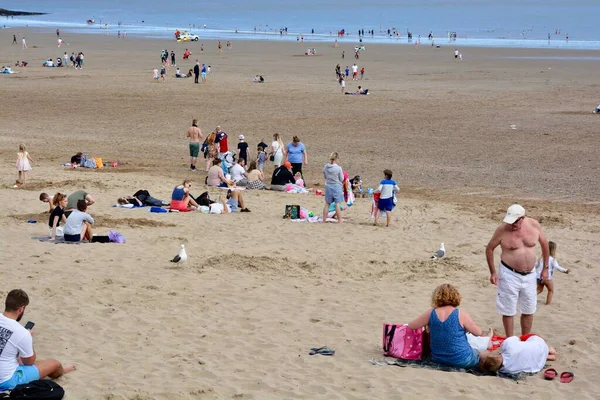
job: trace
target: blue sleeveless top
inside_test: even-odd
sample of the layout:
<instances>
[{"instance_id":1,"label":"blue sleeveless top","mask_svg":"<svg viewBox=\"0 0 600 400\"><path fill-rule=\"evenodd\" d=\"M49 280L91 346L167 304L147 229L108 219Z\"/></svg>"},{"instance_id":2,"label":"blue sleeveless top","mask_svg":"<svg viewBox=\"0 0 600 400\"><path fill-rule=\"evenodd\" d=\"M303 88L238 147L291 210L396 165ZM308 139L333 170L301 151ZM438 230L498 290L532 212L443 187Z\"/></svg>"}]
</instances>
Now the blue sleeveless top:
<instances>
[{"instance_id":1,"label":"blue sleeveless top","mask_svg":"<svg viewBox=\"0 0 600 400\"><path fill-rule=\"evenodd\" d=\"M179 200L179 201L183 200L183 199L185 195L185 191L183 187L181 188L175 187L172 193L171 199L174 200Z\"/></svg>"},{"instance_id":2,"label":"blue sleeveless top","mask_svg":"<svg viewBox=\"0 0 600 400\"><path fill-rule=\"evenodd\" d=\"M430 342L432 360L437 363L459 368L470 368L475 366L479 361L479 353L471 347L468 342L465 329L460 325L459 318L459 310L455 308L444 322L440 321L434 309L431 313L429 321L430 333Z\"/></svg>"}]
</instances>

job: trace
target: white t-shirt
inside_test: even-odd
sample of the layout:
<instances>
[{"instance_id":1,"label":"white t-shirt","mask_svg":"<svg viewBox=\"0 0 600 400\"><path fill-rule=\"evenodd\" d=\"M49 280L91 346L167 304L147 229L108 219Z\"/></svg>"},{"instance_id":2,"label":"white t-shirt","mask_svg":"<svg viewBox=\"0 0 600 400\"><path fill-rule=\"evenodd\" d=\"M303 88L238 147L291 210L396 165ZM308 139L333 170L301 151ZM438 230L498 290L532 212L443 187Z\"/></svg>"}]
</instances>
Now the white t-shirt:
<instances>
[{"instance_id":1,"label":"white t-shirt","mask_svg":"<svg viewBox=\"0 0 600 400\"><path fill-rule=\"evenodd\" d=\"M28 331L16 321L6 317L0 313L0 383L11 379L18 366L17 357L27 358L33 356L34 352L32 342L32 337L29 331Z\"/></svg>"},{"instance_id":2,"label":"white t-shirt","mask_svg":"<svg viewBox=\"0 0 600 400\"><path fill-rule=\"evenodd\" d=\"M549 349L545 341L538 336L532 336L523 343L519 337L513 336L508 338L502 343L500 352L503 357L503 365L499 372L506 373L517 373L521 372L536 373L544 368L548 354Z\"/></svg>"},{"instance_id":3,"label":"white t-shirt","mask_svg":"<svg viewBox=\"0 0 600 400\"><path fill-rule=\"evenodd\" d=\"M238 182L245 178L245 174L244 176L245 171L244 167L238 164L235 164L230 170L231 176L233 181Z\"/></svg>"},{"instance_id":4,"label":"white t-shirt","mask_svg":"<svg viewBox=\"0 0 600 400\"><path fill-rule=\"evenodd\" d=\"M272 147L274 150L274 154L278 153L282 151L282 149L277 140L272 142Z\"/></svg>"},{"instance_id":5,"label":"white t-shirt","mask_svg":"<svg viewBox=\"0 0 600 400\"><path fill-rule=\"evenodd\" d=\"M458 57L459 53L458 49L457 51L456 49L454 52L454 55Z\"/></svg>"},{"instance_id":6,"label":"white t-shirt","mask_svg":"<svg viewBox=\"0 0 600 400\"><path fill-rule=\"evenodd\" d=\"M84 220L93 225L94 219L88 214L84 212L78 210L74 210L69 216L64 226L63 231L65 235L76 235L81 234L83 227Z\"/></svg>"},{"instance_id":7,"label":"white t-shirt","mask_svg":"<svg viewBox=\"0 0 600 400\"><path fill-rule=\"evenodd\" d=\"M549 256L549 267L548 280L552 280L553 273L555 269L561 272L566 273L567 270L561 267L557 262L552 256ZM541 275L543 268L543 260L539 260L535 265L537 279L541 279Z\"/></svg>"},{"instance_id":8,"label":"white t-shirt","mask_svg":"<svg viewBox=\"0 0 600 400\"><path fill-rule=\"evenodd\" d=\"M358 71L358 66L354 65L352 67L352 72L355 73Z\"/></svg>"}]
</instances>

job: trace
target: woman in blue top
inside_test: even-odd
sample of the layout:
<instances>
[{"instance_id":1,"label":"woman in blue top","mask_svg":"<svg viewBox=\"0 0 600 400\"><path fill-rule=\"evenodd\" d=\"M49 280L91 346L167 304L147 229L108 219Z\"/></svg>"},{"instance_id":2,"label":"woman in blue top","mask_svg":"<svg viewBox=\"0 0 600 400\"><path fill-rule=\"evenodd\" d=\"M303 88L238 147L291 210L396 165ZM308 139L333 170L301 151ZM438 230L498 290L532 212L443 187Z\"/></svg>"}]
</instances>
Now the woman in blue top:
<instances>
[{"instance_id":1,"label":"woman in blue top","mask_svg":"<svg viewBox=\"0 0 600 400\"><path fill-rule=\"evenodd\" d=\"M308 161L306 149L304 145L297 136L293 136L293 141L286 146L285 157L284 162L289 161L292 165L292 174L294 175L298 172L302 173L302 164L308 165Z\"/></svg>"},{"instance_id":2,"label":"woman in blue top","mask_svg":"<svg viewBox=\"0 0 600 400\"><path fill-rule=\"evenodd\" d=\"M432 296L432 308L427 311L408 324L409 329L418 329L429 325L431 356L434 362L452 367L468 369L475 367L479 361L479 353L469 345L466 335L466 331L476 336L483 336L482 330L475 324L467 313L458 309L461 301L461 295L455 287L449 284L442 284L435 289Z\"/></svg>"}]
</instances>

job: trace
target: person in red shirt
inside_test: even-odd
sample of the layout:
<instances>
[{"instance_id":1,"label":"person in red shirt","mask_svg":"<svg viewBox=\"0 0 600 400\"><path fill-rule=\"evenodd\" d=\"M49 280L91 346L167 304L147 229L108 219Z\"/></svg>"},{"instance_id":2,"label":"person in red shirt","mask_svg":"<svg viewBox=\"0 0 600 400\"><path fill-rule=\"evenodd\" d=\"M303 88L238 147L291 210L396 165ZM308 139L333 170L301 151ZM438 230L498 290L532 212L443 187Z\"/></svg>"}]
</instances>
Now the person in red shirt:
<instances>
[{"instance_id":1,"label":"person in red shirt","mask_svg":"<svg viewBox=\"0 0 600 400\"><path fill-rule=\"evenodd\" d=\"M216 134L215 143L218 143L219 147L219 155L228 152L228 135L222 130L220 126L216 126Z\"/></svg>"}]
</instances>

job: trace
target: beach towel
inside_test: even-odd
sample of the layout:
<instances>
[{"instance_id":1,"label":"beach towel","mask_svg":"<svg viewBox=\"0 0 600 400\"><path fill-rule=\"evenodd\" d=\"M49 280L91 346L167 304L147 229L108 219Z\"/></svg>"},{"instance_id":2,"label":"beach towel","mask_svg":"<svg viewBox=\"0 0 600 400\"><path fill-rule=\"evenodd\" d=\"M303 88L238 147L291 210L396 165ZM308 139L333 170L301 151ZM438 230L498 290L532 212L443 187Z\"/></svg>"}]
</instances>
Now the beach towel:
<instances>
[{"instance_id":1,"label":"beach towel","mask_svg":"<svg viewBox=\"0 0 600 400\"><path fill-rule=\"evenodd\" d=\"M372 358L368 360L374 365L381 366L385 366L392 365L390 366L408 367L423 368L433 370L437 370L449 372L458 372L469 373L478 376L489 376L476 369L466 369L450 367L433 362L430 357L420 360L407 360L396 358L385 358L380 359ZM496 376L517 381L523 381L528 376L532 376L536 374L530 373L507 374L498 372Z\"/></svg>"},{"instance_id":2,"label":"beach towel","mask_svg":"<svg viewBox=\"0 0 600 400\"><path fill-rule=\"evenodd\" d=\"M32 238L33 240L37 240L41 242L51 243L58 244L79 244L82 242L70 242L64 241L64 237L57 237L53 242L50 237L46 236L33 236Z\"/></svg>"}]
</instances>

